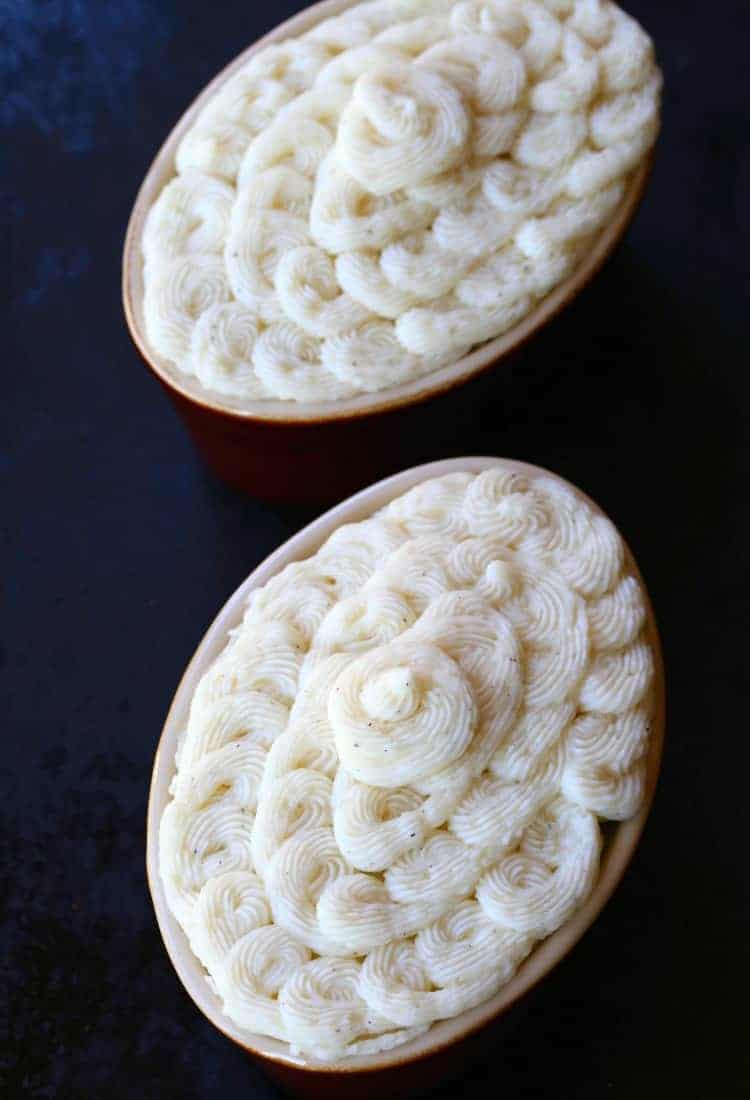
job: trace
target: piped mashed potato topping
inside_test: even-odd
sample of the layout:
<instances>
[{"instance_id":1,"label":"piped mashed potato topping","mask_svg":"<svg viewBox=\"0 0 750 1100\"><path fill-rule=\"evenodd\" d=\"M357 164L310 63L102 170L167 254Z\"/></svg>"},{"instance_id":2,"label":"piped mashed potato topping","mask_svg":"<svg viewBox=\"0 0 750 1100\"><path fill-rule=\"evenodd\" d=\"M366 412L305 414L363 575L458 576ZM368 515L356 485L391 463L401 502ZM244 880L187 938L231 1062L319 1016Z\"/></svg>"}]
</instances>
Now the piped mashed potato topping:
<instances>
[{"instance_id":1,"label":"piped mashed potato topping","mask_svg":"<svg viewBox=\"0 0 750 1100\"><path fill-rule=\"evenodd\" d=\"M146 327L152 348L207 389L240 400L334 401L404 383L458 359L470 348L509 329L569 274L619 207L627 181L657 138L661 81L650 39L635 21L608 0L374 0L323 21L306 34L260 50L210 99L178 147L175 177L166 185L148 215L143 236Z\"/></svg>"},{"instance_id":2,"label":"piped mashed potato topping","mask_svg":"<svg viewBox=\"0 0 750 1100\"><path fill-rule=\"evenodd\" d=\"M642 803L655 659L645 633L646 601L614 526L554 478L527 478L498 465L478 475L459 473L424 482L363 522L339 527L314 556L289 565L249 597L243 621L195 691L160 832L160 868L168 902L230 1018L243 1029L287 1041L296 1051L323 1061L387 1049L491 997L512 975L533 946L564 923L589 894L597 877L601 838L597 818L626 820Z\"/></svg>"}]
</instances>

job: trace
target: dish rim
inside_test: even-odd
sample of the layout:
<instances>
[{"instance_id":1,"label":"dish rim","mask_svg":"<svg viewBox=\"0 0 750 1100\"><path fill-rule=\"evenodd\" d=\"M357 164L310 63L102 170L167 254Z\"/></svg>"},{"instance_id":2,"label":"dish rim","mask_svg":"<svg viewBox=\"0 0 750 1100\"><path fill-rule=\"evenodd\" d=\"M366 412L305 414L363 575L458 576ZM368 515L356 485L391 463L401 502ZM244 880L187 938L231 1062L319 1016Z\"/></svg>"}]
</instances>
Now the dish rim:
<instances>
[{"instance_id":1,"label":"dish rim","mask_svg":"<svg viewBox=\"0 0 750 1100\"><path fill-rule=\"evenodd\" d=\"M205 86L181 116L160 147L141 184L130 215L124 243L122 267L122 301L129 334L149 369L166 387L200 408L240 421L295 425L348 421L417 404L447 392L486 371L519 350L570 303L597 274L624 235L644 195L653 162L654 146L631 176L624 196L612 221L607 224L575 270L508 331L484 343L451 364L399 385L337 401L298 402L274 399L246 401L209 390L149 347L143 314L143 260L140 247L143 228L149 209L167 182L175 175L175 154L180 141L210 98L260 49L311 29L316 23L358 5L362 0L321 0L284 21L244 49Z\"/></svg>"},{"instance_id":2,"label":"dish rim","mask_svg":"<svg viewBox=\"0 0 750 1100\"><path fill-rule=\"evenodd\" d=\"M469 1037L511 1008L564 959L591 926L622 879L633 858L652 805L660 769L665 731L665 684L662 649L651 600L636 561L625 540L625 561L641 584L646 600L646 633L655 658L654 707L647 761L646 788L642 805L634 817L611 825L596 884L583 905L555 933L538 943L513 976L493 997L453 1018L434 1023L427 1032L391 1050L325 1064L293 1054L286 1042L244 1031L224 1014L218 997L210 989L203 966L192 952L186 936L168 907L159 871L158 823L169 800L168 786L174 774L175 750L197 682L225 646L229 629L238 624L249 592L264 583L289 563L316 552L331 532L343 523L358 522L422 481L456 472L478 473L497 465L528 476L548 476L572 491L602 516L605 512L578 487L542 467L519 461L485 456L446 459L415 466L373 484L322 514L266 557L235 590L210 625L189 662L175 692L156 748L147 809L146 873L157 922L168 956L183 986L202 1014L221 1032L251 1054L290 1068L318 1074L354 1075L373 1072L419 1061Z\"/></svg>"}]
</instances>

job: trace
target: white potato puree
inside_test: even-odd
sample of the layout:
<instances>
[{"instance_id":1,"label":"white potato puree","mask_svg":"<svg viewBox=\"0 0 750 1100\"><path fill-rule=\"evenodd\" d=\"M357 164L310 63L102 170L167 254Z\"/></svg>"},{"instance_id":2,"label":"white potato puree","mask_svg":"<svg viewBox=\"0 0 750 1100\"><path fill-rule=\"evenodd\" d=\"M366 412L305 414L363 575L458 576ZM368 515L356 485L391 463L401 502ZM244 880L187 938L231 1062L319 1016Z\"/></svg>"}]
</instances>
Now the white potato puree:
<instances>
[{"instance_id":1,"label":"white potato puree","mask_svg":"<svg viewBox=\"0 0 750 1100\"><path fill-rule=\"evenodd\" d=\"M232 1020L243 1028L287 1041L293 1048L321 1061L385 1049L492 996L535 945L564 923L592 890L599 866L599 818L621 820L636 812L643 795L655 659L644 633L645 595L626 565L622 542L612 524L553 479L523 477L500 466L477 475L457 473L420 484L366 521L340 527L313 557L289 565L249 598L243 621L195 691L160 832L160 866L167 899Z\"/></svg>"},{"instance_id":2,"label":"white potato puree","mask_svg":"<svg viewBox=\"0 0 750 1100\"><path fill-rule=\"evenodd\" d=\"M403 383L454 361L470 348L507 330L568 275L618 208L628 179L657 138L661 80L649 38L636 22L608 0L376 0L356 6L299 37L261 49L211 98L179 145L175 174L148 214L143 236L146 332L153 349L209 390L243 400L333 401Z\"/></svg>"}]
</instances>

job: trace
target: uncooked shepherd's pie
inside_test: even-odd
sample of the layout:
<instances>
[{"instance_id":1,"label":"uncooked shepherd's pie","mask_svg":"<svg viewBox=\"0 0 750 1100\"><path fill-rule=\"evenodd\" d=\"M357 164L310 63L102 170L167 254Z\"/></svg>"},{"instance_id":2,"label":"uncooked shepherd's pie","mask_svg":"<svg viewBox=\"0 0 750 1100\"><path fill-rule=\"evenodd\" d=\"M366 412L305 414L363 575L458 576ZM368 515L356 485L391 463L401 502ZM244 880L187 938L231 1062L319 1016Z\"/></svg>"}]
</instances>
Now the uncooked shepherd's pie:
<instances>
[{"instance_id":1,"label":"uncooked shepherd's pie","mask_svg":"<svg viewBox=\"0 0 750 1100\"><path fill-rule=\"evenodd\" d=\"M589 894L597 877L601 838L598 819L626 819L642 803L655 657L644 631L647 601L613 525L553 478L526 478L498 465L478 475L460 473L425 481L365 521L339 527L313 557L289 565L250 596L242 622L195 691L160 832L160 867L167 900L230 1018L248 1032L276 1037L309 1057L325 1061L388 1049L494 995L537 943L563 924Z\"/></svg>"},{"instance_id":2,"label":"uncooked shepherd's pie","mask_svg":"<svg viewBox=\"0 0 750 1100\"><path fill-rule=\"evenodd\" d=\"M178 147L176 171L149 212L143 235L146 334L153 350L215 394L238 400L335 401L404 383L460 359L471 348L508 330L568 276L618 209L629 180L657 138L661 81L650 39L637 23L608 0L374 0L321 22L306 34L257 51L206 104Z\"/></svg>"}]
</instances>

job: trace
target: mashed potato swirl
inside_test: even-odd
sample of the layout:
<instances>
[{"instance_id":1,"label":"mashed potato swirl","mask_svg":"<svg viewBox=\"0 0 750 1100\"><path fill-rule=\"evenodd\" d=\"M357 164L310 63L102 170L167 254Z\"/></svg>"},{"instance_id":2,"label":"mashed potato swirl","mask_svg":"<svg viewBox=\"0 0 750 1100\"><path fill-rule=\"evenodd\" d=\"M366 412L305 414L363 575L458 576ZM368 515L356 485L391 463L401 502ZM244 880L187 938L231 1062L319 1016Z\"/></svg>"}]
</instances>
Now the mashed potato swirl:
<instances>
[{"instance_id":1,"label":"mashed potato swirl","mask_svg":"<svg viewBox=\"0 0 750 1100\"><path fill-rule=\"evenodd\" d=\"M333 401L398 385L442 367L514 325L571 272L618 209L628 182L658 136L661 79L648 35L610 0L371 0L253 55L206 104L178 147L175 173L149 211L142 238L146 330L153 349L208 390L235 400Z\"/></svg>"},{"instance_id":2,"label":"mashed potato swirl","mask_svg":"<svg viewBox=\"0 0 750 1100\"><path fill-rule=\"evenodd\" d=\"M645 632L646 599L612 524L554 478L522 476L500 464L475 475L459 473L423 482L363 522L339 527L311 558L291 564L250 595L241 624L195 690L160 831L160 870L168 901L231 1018L244 1029L285 1040L308 1057L325 1061L388 1048L494 995L538 942L564 923L589 894L597 878L601 840L598 819L623 820L636 812L643 798L655 659Z\"/></svg>"}]
</instances>

